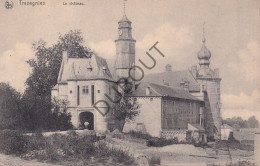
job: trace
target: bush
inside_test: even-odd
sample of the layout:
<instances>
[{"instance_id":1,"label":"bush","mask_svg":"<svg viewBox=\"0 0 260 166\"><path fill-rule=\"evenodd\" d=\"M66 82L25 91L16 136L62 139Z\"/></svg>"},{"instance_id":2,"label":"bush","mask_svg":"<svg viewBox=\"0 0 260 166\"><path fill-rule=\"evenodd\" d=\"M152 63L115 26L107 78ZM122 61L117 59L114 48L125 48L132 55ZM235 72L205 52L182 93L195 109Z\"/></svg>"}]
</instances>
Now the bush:
<instances>
[{"instance_id":1,"label":"bush","mask_svg":"<svg viewBox=\"0 0 260 166\"><path fill-rule=\"evenodd\" d=\"M147 140L146 143L147 146L162 147L168 145L174 144L178 144L179 143L177 138L170 139L160 138L153 137L153 138Z\"/></svg>"},{"instance_id":2,"label":"bush","mask_svg":"<svg viewBox=\"0 0 260 166\"><path fill-rule=\"evenodd\" d=\"M4 152L6 154L18 154L27 159L37 159L41 161L48 162L60 162L68 160L72 161L76 161L80 160L88 162L92 162L91 158L97 158L99 163L101 159L102 160L109 160L126 165L132 165L135 161L133 156L129 155L128 151L123 150L110 147L105 143L101 141L96 144L95 139L92 135L78 135L75 131L71 131L67 132L67 135L58 134L54 134L50 136L46 137L39 133L31 135L23 135L19 131L5 130L0 132L0 152Z\"/></svg>"},{"instance_id":3,"label":"bush","mask_svg":"<svg viewBox=\"0 0 260 166\"><path fill-rule=\"evenodd\" d=\"M160 165L161 163L161 158L160 157L152 156L148 161L149 165L151 166Z\"/></svg>"},{"instance_id":4,"label":"bush","mask_svg":"<svg viewBox=\"0 0 260 166\"><path fill-rule=\"evenodd\" d=\"M219 149L224 150L228 150L228 148L234 149L238 149L243 150L252 151L254 150L254 146L253 145L249 145L241 144L239 141L235 140L229 141L231 140L225 141L227 140L221 140L217 142L216 145Z\"/></svg>"},{"instance_id":5,"label":"bush","mask_svg":"<svg viewBox=\"0 0 260 166\"><path fill-rule=\"evenodd\" d=\"M137 131L135 131L131 130L128 134L132 137L136 138L143 139L147 140L152 138L153 137L149 134L144 133Z\"/></svg>"},{"instance_id":6,"label":"bush","mask_svg":"<svg viewBox=\"0 0 260 166\"><path fill-rule=\"evenodd\" d=\"M27 144L26 143L26 147L27 151L40 150L45 149L46 143L46 138L40 133L34 133L36 134L32 134L31 136L26 135L28 136L25 136Z\"/></svg>"},{"instance_id":7,"label":"bush","mask_svg":"<svg viewBox=\"0 0 260 166\"><path fill-rule=\"evenodd\" d=\"M124 137L125 136L121 133L116 133L112 135L112 138L123 139Z\"/></svg>"},{"instance_id":8,"label":"bush","mask_svg":"<svg viewBox=\"0 0 260 166\"><path fill-rule=\"evenodd\" d=\"M118 149L113 147L108 147L108 145L104 142L99 142L96 147L95 154L96 156L104 158L104 157L109 158L107 157L111 157L114 162L119 163L123 163L125 165L132 165L135 161L134 157L131 155L130 155L128 151L122 149Z\"/></svg>"},{"instance_id":9,"label":"bush","mask_svg":"<svg viewBox=\"0 0 260 166\"><path fill-rule=\"evenodd\" d=\"M0 151L6 154L21 154L25 152L26 150L26 143L27 145L26 139L22 134L21 132L12 130L3 130L1 131L0 132Z\"/></svg>"}]
</instances>

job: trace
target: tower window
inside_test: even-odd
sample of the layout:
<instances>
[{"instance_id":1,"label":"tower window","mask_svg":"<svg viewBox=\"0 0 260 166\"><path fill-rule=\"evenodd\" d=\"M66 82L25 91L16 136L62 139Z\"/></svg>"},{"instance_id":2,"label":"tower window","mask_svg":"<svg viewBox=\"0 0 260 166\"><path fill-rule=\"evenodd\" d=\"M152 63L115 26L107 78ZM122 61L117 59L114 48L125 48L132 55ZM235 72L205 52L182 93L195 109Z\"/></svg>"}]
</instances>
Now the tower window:
<instances>
[{"instance_id":1,"label":"tower window","mask_svg":"<svg viewBox=\"0 0 260 166\"><path fill-rule=\"evenodd\" d=\"M109 95L111 95L111 85L109 85Z\"/></svg>"},{"instance_id":2,"label":"tower window","mask_svg":"<svg viewBox=\"0 0 260 166\"><path fill-rule=\"evenodd\" d=\"M91 103L93 106L95 97L94 94L95 96L94 86L95 85L91 85Z\"/></svg>"},{"instance_id":3,"label":"tower window","mask_svg":"<svg viewBox=\"0 0 260 166\"><path fill-rule=\"evenodd\" d=\"M80 86L77 86L77 105L80 105Z\"/></svg>"}]
</instances>

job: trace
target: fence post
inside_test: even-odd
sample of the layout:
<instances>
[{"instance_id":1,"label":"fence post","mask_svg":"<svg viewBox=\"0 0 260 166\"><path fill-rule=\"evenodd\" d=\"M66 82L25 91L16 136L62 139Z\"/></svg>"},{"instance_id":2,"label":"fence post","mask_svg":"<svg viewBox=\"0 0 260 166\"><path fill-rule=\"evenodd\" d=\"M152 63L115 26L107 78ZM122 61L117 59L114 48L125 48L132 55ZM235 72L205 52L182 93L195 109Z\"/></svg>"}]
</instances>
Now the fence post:
<instances>
[{"instance_id":1,"label":"fence post","mask_svg":"<svg viewBox=\"0 0 260 166\"><path fill-rule=\"evenodd\" d=\"M256 165L260 165L260 156L259 158L260 154L260 133L255 133L254 140L254 153L255 163Z\"/></svg>"}]
</instances>

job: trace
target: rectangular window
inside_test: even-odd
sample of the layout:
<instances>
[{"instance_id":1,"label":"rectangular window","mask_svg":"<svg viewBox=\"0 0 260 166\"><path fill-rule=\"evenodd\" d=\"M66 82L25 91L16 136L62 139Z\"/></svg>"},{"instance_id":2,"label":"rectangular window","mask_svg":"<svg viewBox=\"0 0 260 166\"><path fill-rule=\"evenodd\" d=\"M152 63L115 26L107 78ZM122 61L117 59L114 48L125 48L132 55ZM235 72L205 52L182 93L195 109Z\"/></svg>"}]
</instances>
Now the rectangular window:
<instances>
[{"instance_id":1,"label":"rectangular window","mask_svg":"<svg viewBox=\"0 0 260 166\"><path fill-rule=\"evenodd\" d=\"M84 94L88 94L89 90L88 91L88 86L83 86L82 93Z\"/></svg>"},{"instance_id":2,"label":"rectangular window","mask_svg":"<svg viewBox=\"0 0 260 166\"><path fill-rule=\"evenodd\" d=\"M167 119L167 128L169 129L173 129L173 126L172 119Z\"/></svg>"},{"instance_id":3,"label":"rectangular window","mask_svg":"<svg viewBox=\"0 0 260 166\"><path fill-rule=\"evenodd\" d=\"M80 86L77 86L77 105L80 105Z\"/></svg>"},{"instance_id":4,"label":"rectangular window","mask_svg":"<svg viewBox=\"0 0 260 166\"><path fill-rule=\"evenodd\" d=\"M109 85L109 95L111 95L111 85Z\"/></svg>"},{"instance_id":5,"label":"rectangular window","mask_svg":"<svg viewBox=\"0 0 260 166\"><path fill-rule=\"evenodd\" d=\"M94 97L95 93L94 85L91 85L91 100L92 106L94 104L94 100L95 96Z\"/></svg>"}]
</instances>

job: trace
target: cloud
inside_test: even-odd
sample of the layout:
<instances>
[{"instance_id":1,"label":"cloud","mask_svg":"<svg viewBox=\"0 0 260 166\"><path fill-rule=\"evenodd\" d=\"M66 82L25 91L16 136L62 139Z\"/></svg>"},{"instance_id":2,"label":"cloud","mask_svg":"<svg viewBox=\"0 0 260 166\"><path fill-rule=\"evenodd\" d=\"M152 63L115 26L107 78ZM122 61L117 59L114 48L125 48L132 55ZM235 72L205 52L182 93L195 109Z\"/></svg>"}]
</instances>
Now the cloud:
<instances>
[{"instance_id":1,"label":"cloud","mask_svg":"<svg viewBox=\"0 0 260 166\"><path fill-rule=\"evenodd\" d=\"M236 116L240 116L244 119L248 119L251 116L256 116L259 121L260 119L260 94L258 90L254 90L250 95L246 95L245 93L240 93L240 95L227 94L223 94L222 97L223 106L222 111L223 118L228 118Z\"/></svg>"},{"instance_id":2,"label":"cloud","mask_svg":"<svg viewBox=\"0 0 260 166\"><path fill-rule=\"evenodd\" d=\"M116 43L111 40L104 40L106 41L101 41L94 43L96 42L89 42L88 44L91 49L99 55L105 58L110 59L115 59L116 49L115 44Z\"/></svg>"},{"instance_id":3,"label":"cloud","mask_svg":"<svg viewBox=\"0 0 260 166\"><path fill-rule=\"evenodd\" d=\"M166 22L156 28L152 33L146 34L143 38L136 41L136 64L141 66L144 70L145 69L138 61L140 58L143 62L147 62L148 67L152 64L152 60L145 53L158 41L157 47L165 56L164 58L161 56L154 50L148 52L156 59L157 63L155 68L148 72L159 72L164 70L164 66L169 63L173 65L173 69L179 70L182 69L186 69L191 66L191 62L187 60L193 51L192 49L186 49L191 47L193 39L193 34L189 27L185 26L175 27L169 22ZM105 40L103 41L95 42L91 42L87 43L91 49L95 51L99 55L105 58L110 59L116 59L116 51L115 42L111 40ZM197 58L193 58L195 62Z\"/></svg>"},{"instance_id":4,"label":"cloud","mask_svg":"<svg viewBox=\"0 0 260 166\"><path fill-rule=\"evenodd\" d=\"M246 48L239 50L237 54L238 54L238 60L234 60L229 63L228 66L229 70L233 73L240 75L247 81L253 82L251 81L260 82L260 48L259 41L252 41L247 44Z\"/></svg>"},{"instance_id":5,"label":"cloud","mask_svg":"<svg viewBox=\"0 0 260 166\"><path fill-rule=\"evenodd\" d=\"M184 25L179 27L174 27L170 22L165 22L165 23L156 28L154 32L149 34L146 34L142 40L136 42L136 46L137 52L136 59L140 59L144 62L147 62L147 65L152 64L152 60L147 56L145 52L147 52L158 40L157 48L166 56L163 58L154 50L148 51L157 61L157 65L155 69L151 72L157 71L158 72L164 70L164 66L168 63L172 65L175 70L187 69L191 62L187 62L187 57L188 59L192 52L190 48L193 40L193 34L190 28ZM193 59L196 60L196 58Z\"/></svg>"},{"instance_id":6,"label":"cloud","mask_svg":"<svg viewBox=\"0 0 260 166\"><path fill-rule=\"evenodd\" d=\"M28 77L29 76L30 68L26 61L34 57L34 54L30 44L24 43L17 43L14 48L15 49L5 51L0 57L0 76L1 74L0 81L2 82L6 82L8 83L17 90L22 92L25 88L24 83Z\"/></svg>"}]
</instances>

